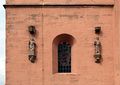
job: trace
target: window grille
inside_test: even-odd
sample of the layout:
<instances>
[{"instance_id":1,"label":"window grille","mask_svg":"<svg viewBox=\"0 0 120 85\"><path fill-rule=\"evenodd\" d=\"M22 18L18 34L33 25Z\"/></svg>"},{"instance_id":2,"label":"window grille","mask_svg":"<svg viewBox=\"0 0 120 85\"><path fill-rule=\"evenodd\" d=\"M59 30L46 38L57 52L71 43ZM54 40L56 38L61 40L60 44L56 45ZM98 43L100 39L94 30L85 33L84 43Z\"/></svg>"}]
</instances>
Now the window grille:
<instances>
[{"instance_id":1,"label":"window grille","mask_svg":"<svg viewBox=\"0 0 120 85\"><path fill-rule=\"evenodd\" d=\"M58 72L60 73L64 73L71 72L71 45L67 42L60 42L58 45Z\"/></svg>"}]
</instances>

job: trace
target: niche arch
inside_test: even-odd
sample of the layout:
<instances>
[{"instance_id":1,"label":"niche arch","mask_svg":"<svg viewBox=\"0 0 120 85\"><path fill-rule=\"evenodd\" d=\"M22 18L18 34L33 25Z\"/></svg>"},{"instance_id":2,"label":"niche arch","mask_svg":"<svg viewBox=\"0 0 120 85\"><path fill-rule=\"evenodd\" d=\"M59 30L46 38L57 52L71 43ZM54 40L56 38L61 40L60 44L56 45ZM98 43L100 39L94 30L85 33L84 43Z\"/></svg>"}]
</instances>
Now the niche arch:
<instances>
[{"instance_id":1,"label":"niche arch","mask_svg":"<svg viewBox=\"0 0 120 85\"><path fill-rule=\"evenodd\" d=\"M72 47L74 44L75 39L72 35L68 34L61 34L57 36L56 36L53 41L52 46L52 51L53 57L52 61L53 59L52 65L53 63L53 73L69 73L73 70L70 69L72 68L71 65L72 49Z\"/></svg>"}]
</instances>

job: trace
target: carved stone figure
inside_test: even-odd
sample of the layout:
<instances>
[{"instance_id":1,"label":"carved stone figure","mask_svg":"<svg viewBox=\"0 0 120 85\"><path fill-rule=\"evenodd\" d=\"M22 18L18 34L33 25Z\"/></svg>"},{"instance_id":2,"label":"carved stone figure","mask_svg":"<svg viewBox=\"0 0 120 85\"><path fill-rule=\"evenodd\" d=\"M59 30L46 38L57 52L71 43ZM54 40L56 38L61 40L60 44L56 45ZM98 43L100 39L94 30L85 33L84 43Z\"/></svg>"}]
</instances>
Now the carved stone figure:
<instances>
[{"instance_id":1,"label":"carved stone figure","mask_svg":"<svg viewBox=\"0 0 120 85\"><path fill-rule=\"evenodd\" d=\"M97 37L94 43L95 49L95 55L94 56L96 60L95 62L98 63L102 62L101 61L102 56L101 55L101 42L99 41L99 37Z\"/></svg>"},{"instance_id":2,"label":"carved stone figure","mask_svg":"<svg viewBox=\"0 0 120 85\"><path fill-rule=\"evenodd\" d=\"M36 45L34 39L32 38L29 42L29 59L33 64L35 62L36 58L36 52L35 54Z\"/></svg>"}]
</instances>

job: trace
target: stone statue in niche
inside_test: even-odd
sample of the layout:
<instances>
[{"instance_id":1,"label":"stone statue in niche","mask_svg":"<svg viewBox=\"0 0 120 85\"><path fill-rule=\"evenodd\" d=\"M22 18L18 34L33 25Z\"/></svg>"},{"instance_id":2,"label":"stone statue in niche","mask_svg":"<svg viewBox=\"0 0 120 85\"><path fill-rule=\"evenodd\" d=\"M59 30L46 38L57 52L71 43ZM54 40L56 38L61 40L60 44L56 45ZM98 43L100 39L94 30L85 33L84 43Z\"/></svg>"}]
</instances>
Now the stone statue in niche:
<instances>
[{"instance_id":1,"label":"stone statue in niche","mask_svg":"<svg viewBox=\"0 0 120 85\"><path fill-rule=\"evenodd\" d=\"M99 37L96 37L96 40L94 41L95 51L95 55L94 56L96 60L95 62L97 63L101 63L102 56L101 55L101 42L99 41Z\"/></svg>"},{"instance_id":2,"label":"stone statue in niche","mask_svg":"<svg viewBox=\"0 0 120 85\"><path fill-rule=\"evenodd\" d=\"M36 58L36 51L35 53L36 48L36 44L34 39L32 39L34 38L30 39L29 44L29 59L33 64L35 62Z\"/></svg>"}]
</instances>

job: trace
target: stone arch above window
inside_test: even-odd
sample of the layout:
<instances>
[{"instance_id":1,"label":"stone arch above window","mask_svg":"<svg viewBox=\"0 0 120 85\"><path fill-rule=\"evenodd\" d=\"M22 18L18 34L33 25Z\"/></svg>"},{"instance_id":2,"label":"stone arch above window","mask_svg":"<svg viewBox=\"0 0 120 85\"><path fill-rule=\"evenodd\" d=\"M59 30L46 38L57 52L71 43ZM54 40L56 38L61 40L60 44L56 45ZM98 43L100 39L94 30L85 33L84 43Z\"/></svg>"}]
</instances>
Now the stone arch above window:
<instances>
[{"instance_id":1,"label":"stone arch above window","mask_svg":"<svg viewBox=\"0 0 120 85\"><path fill-rule=\"evenodd\" d=\"M72 63L71 60L72 48L74 41L74 37L68 34L61 34L56 37L55 38L53 41L53 73L70 73L71 71L71 67L72 69L71 64Z\"/></svg>"}]
</instances>

